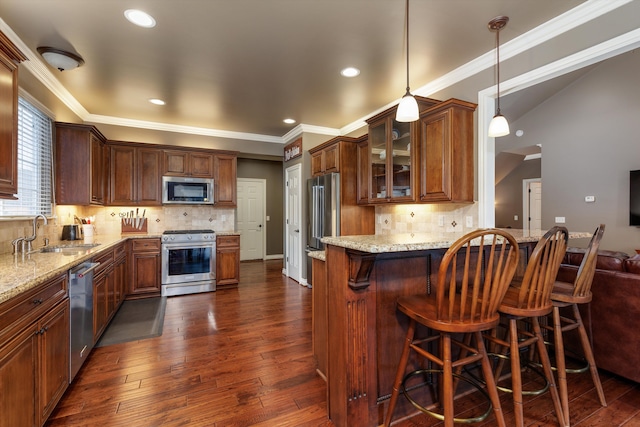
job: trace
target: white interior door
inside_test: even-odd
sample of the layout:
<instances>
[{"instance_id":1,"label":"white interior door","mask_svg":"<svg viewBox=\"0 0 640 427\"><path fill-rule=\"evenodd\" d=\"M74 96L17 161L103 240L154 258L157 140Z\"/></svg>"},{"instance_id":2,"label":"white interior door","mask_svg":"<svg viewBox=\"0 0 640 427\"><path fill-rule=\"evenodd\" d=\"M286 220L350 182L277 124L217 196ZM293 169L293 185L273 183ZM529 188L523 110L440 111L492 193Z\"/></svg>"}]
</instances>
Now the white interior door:
<instances>
[{"instance_id":1,"label":"white interior door","mask_svg":"<svg viewBox=\"0 0 640 427\"><path fill-rule=\"evenodd\" d=\"M523 180L523 229L533 231L541 231L541 198L542 188L541 179L537 178L538 179L529 179Z\"/></svg>"},{"instance_id":2,"label":"white interior door","mask_svg":"<svg viewBox=\"0 0 640 427\"><path fill-rule=\"evenodd\" d=\"M240 235L240 261L249 260L264 259L266 248L266 180L262 179L237 178L237 213L236 217L237 221L236 228Z\"/></svg>"},{"instance_id":3,"label":"white interior door","mask_svg":"<svg viewBox=\"0 0 640 427\"><path fill-rule=\"evenodd\" d=\"M299 164L286 169L285 173L286 191L285 203L286 217L286 246L285 244L286 258L285 263L286 275L300 283L301 278L302 243L301 230L302 232L301 207L302 188L301 181L301 165Z\"/></svg>"}]
</instances>

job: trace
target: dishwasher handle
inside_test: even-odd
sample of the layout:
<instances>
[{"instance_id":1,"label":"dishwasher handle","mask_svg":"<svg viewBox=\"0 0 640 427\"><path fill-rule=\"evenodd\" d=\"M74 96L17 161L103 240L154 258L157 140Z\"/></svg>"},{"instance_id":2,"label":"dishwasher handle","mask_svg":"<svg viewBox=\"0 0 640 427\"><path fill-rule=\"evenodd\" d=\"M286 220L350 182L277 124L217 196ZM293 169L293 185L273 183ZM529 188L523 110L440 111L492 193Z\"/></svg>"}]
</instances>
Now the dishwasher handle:
<instances>
[{"instance_id":1,"label":"dishwasher handle","mask_svg":"<svg viewBox=\"0 0 640 427\"><path fill-rule=\"evenodd\" d=\"M76 274L78 278L83 278L84 276L85 275L92 271L100 265L99 261L94 263L92 263L88 264L88 268L85 269L85 270L75 273Z\"/></svg>"}]
</instances>

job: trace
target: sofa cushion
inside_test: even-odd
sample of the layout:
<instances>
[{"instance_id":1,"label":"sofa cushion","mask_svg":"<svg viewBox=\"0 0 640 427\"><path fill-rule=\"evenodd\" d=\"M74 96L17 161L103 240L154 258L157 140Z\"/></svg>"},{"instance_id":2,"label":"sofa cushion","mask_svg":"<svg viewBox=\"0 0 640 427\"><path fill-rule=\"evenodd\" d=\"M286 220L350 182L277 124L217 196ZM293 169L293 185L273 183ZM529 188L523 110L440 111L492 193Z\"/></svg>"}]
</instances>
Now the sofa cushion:
<instances>
[{"instance_id":1,"label":"sofa cushion","mask_svg":"<svg viewBox=\"0 0 640 427\"><path fill-rule=\"evenodd\" d=\"M596 265L597 269L620 271L625 271L625 262L629 257L629 255L623 252L603 250L599 250ZM586 250L581 248L567 248L563 262L563 263L571 265L579 266L585 254ZM637 259L637 264L630 267L633 268L637 266L639 272L640 270L640 258Z\"/></svg>"},{"instance_id":2,"label":"sofa cushion","mask_svg":"<svg viewBox=\"0 0 640 427\"><path fill-rule=\"evenodd\" d=\"M637 254L632 257L629 258L624 261L624 271L630 272L631 273L640 274L640 254Z\"/></svg>"}]
</instances>

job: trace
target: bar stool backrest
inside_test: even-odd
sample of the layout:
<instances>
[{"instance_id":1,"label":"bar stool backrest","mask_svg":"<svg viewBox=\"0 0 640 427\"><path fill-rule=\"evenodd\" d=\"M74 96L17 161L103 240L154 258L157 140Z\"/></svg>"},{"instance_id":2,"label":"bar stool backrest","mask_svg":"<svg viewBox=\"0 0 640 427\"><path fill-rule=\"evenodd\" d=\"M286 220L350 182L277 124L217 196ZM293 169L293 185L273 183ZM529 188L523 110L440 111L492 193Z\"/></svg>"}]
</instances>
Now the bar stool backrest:
<instances>
[{"instance_id":1,"label":"bar stool backrest","mask_svg":"<svg viewBox=\"0 0 640 427\"><path fill-rule=\"evenodd\" d=\"M540 309L551 305L551 294L561 262L565 254L568 240L568 230L564 227L555 226L549 230L541 237L529 258L525 272L520 286L517 303L517 308L530 309Z\"/></svg>"},{"instance_id":2,"label":"bar stool backrest","mask_svg":"<svg viewBox=\"0 0 640 427\"><path fill-rule=\"evenodd\" d=\"M573 295L577 297L583 297L589 294L595 272L597 260L597 256L600 242L603 236L605 225L601 223L596 229L591 239L578 270L574 284Z\"/></svg>"},{"instance_id":3,"label":"bar stool backrest","mask_svg":"<svg viewBox=\"0 0 640 427\"><path fill-rule=\"evenodd\" d=\"M512 279L518 263L519 251L517 242L512 235L505 231L496 229L480 229L467 234L455 242L446 252L439 267L438 282L436 293L437 320L445 322L463 322L467 323L484 322L497 316L497 311Z\"/></svg>"}]
</instances>

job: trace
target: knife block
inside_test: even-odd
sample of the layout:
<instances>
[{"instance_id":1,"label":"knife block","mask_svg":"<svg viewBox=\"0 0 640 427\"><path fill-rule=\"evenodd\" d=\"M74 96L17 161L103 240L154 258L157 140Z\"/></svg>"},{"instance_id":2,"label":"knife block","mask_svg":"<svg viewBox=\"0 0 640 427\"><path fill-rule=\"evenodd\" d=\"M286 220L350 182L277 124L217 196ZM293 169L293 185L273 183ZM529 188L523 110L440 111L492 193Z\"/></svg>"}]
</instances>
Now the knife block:
<instances>
[{"instance_id":1,"label":"knife block","mask_svg":"<svg viewBox=\"0 0 640 427\"><path fill-rule=\"evenodd\" d=\"M143 233L147 233L147 218L140 218L141 222L137 228L136 225L136 219L134 218L130 219L126 218L121 218L121 233L136 233L140 234Z\"/></svg>"}]
</instances>

